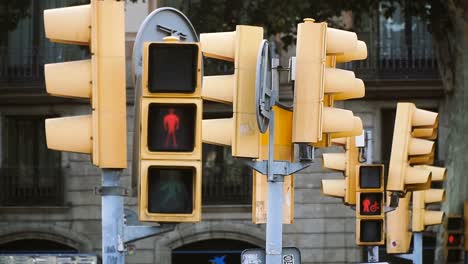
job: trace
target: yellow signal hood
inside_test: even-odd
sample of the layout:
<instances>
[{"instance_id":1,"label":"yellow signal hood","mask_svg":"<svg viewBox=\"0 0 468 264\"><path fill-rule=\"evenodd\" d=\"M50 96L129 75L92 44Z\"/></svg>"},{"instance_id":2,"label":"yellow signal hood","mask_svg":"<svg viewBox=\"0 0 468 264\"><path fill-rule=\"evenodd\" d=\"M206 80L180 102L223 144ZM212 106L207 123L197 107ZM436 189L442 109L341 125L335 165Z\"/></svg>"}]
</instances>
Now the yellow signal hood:
<instances>
[{"instance_id":1,"label":"yellow signal hood","mask_svg":"<svg viewBox=\"0 0 468 264\"><path fill-rule=\"evenodd\" d=\"M46 38L50 39L52 42L68 44L89 45L91 37L91 4L86 5L82 5L69 7L44 10L44 21Z\"/></svg>"}]
</instances>

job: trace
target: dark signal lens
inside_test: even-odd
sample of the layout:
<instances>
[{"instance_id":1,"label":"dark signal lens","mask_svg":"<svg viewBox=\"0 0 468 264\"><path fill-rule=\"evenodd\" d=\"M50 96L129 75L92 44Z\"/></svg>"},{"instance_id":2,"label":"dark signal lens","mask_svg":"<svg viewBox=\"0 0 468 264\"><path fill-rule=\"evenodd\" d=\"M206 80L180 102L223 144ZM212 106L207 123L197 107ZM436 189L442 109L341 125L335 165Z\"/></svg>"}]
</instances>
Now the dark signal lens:
<instances>
[{"instance_id":1,"label":"dark signal lens","mask_svg":"<svg viewBox=\"0 0 468 264\"><path fill-rule=\"evenodd\" d=\"M162 213L185 214L189 214L193 212L193 185L195 181L195 169L190 167L169 168L163 167L151 166L148 170L148 209L149 213Z\"/></svg>"},{"instance_id":2,"label":"dark signal lens","mask_svg":"<svg viewBox=\"0 0 468 264\"><path fill-rule=\"evenodd\" d=\"M147 139L149 151L160 152L166 151L167 152L191 152L194 150L195 142L196 128L197 108L195 104L168 104L152 103L149 105L147 125L148 123Z\"/></svg>"}]
</instances>

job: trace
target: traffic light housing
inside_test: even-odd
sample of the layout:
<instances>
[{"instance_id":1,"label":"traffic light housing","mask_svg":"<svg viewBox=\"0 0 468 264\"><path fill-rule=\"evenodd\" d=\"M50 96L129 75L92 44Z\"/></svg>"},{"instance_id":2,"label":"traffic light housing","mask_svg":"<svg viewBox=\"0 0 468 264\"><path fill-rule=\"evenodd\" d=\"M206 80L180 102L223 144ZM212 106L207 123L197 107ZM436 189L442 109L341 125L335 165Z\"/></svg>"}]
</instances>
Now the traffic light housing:
<instances>
[{"instance_id":1,"label":"traffic light housing","mask_svg":"<svg viewBox=\"0 0 468 264\"><path fill-rule=\"evenodd\" d=\"M201 191L202 181L201 150L202 146L201 139L203 106L201 96L201 65L202 57L199 43L191 42L180 42L176 37L166 37L164 42L145 42L143 49L141 95L139 99L139 117L135 119L140 123L139 138L137 156L139 181L139 221L170 222L197 222L201 220Z\"/></svg>"},{"instance_id":2,"label":"traffic light housing","mask_svg":"<svg viewBox=\"0 0 468 264\"><path fill-rule=\"evenodd\" d=\"M374 246L379 245L383 245L385 241L385 222L384 199L384 165L359 165L357 169L356 190L356 245L370 245Z\"/></svg>"},{"instance_id":3,"label":"traffic light housing","mask_svg":"<svg viewBox=\"0 0 468 264\"><path fill-rule=\"evenodd\" d=\"M404 197L399 198L398 208L397 206L395 210L386 213L386 252L389 254L396 254L407 253L410 249L412 234L410 231L410 219L409 204L411 200L412 192L407 192ZM387 205L391 204L390 203L390 192L387 192Z\"/></svg>"},{"instance_id":4,"label":"traffic light housing","mask_svg":"<svg viewBox=\"0 0 468 264\"><path fill-rule=\"evenodd\" d=\"M444 216L444 212L440 211L426 210L424 205L431 203L441 203L445 198L445 190L441 189L428 189L430 190L418 191L413 191L412 216L412 232L424 232L425 226L442 224Z\"/></svg>"},{"instance_id":5,"label":"traffic light housing","mask_svg":"<svg viewBox=\"0 0 468 264\"><path fill-rule=\"evenodd\" d=\"M292 162L294 161L294 150L291 133L292 123L292 112L280 107L275 106L273 107L275 123L274 156L274 160L280 160ZM268 199L267 176L263 175L255 170L253 172L253 189L252 212L252 220L254 224L259 224L266 223L267 207ZM294 219L294 175L289 175L284 177L283 194L283 224L292 224ZM268 130L263 134L261 134L261 148L259 160L268 160L268 152L269 134Z\"/></svg>"},{"instance_id":6,"label":"traffic light housing","mask_svg":"<svg viewBox=\"0 0 468 264\"><path fill-rule=\"evenodd\" d=\"M86 45L90 47L91 59L85 60L49 64L45 64L45 80L47 92L55 96L91 99L92 113L88 115L46 119L46 137L48 148L57 150L91 154L93 164L102 168L126 168L127 164L126 116L125 45L124 2L109 0L91 0L91 4L44 10L44 18L45 34L52 42L81 45Z\"/></svg>"},{"instance_id":7,"label":"traffic light housing","mask_svg":"<svg viewBox=\"0 0 468 264\"><path fill-rule=\"evenodd\" d=\"M230 75L204 76L203 81L202 98L206 100L224 103L233 105L233 117L226 119L217 119L203 120L203 142L205 143L232 146L232 157L258 158L260 151L260 132L258 128L256 116L256 92L255 88L256 76L256 68L258 51L263 37L263 28L259 27L238 25L236 31L230 32L208 33L200 35L201 48L205 57L234 62L234 74Z\"/></svg>"},{"instance_id":8,"label":"traffic light housing","mask_svg":"<svg viewBox=\"0 0 468 264\"><path fill-rule=\"evenodd\" d=\"M437 137L438 117L438 113L425 110L419 109L412 103L398 103L397 107L391 154L389 166L389 173L387 187L388 191L403 193L405 191L430 189L431 175L439 172L437 167L427 166L410 166L415 165L433 164L435 148L433 140Z\"/></svg>"},{"instance_id":9,"label":"traffic light housing","mask_svg":"<svg viewBox=\"0 0 468 264\"><path fill-rule=\"evenodd\" d=\"M464 246L464 221L463 216L455 215L448 215L445 229L446 231L444 236L445 242L446 263L458 263L463 260Z\"/></svg>"},{"instance_id":10,"label":"traffic light housing","mask_svg":"<svg viewBox=\"0 0 468 264\"><path fill-rule=\"evenodd\" d=\"M358 41L356 33L331 28L327 28L327 23L316 23L311 19L305 19L305 22L298 25L298 30L296 54L296 75L294 97L293 134L293 142L315 144L320 147L330 145L331 133L353 131L356 126L356 118L351 111L332 107L334 100L343 100L363 97L365 88L362 80L355 78L354 72L333 68L336 61L348 61L352 58L357 59L363 59L367 57L366 43ZM342 135L336 137L356 136L362 133Z\"/></svg>"},{"instance_id":11,"label":"traffic light housing","mask_svg":"<svg viewBox=\"0 0 468 264\"><path fill-rule=\"evenodd\" d=\"M334 144L343 146L345 150L345 153L324 153L322 161L324 169L326 168L344 172L345 179L334 179L322 180L321 185L321 192L323 195L342 198L345 204L350 205L356 205L356 168L359 163L359 152L355 143L355 136L351 137L334 139L332 141Z\"/></svg>"}]
</instances>

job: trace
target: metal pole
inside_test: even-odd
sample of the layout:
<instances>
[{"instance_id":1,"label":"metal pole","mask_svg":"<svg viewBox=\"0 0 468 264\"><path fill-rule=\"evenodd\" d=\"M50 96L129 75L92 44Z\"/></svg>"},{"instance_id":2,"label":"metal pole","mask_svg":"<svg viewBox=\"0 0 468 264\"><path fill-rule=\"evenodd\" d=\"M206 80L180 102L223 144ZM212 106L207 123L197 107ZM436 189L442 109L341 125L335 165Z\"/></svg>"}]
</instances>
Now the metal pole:
<instances>
[{"instance_id":1,"label":"metal pole","mask_svg":"<svg viewBox=\"0 0 468 264\"><path fill-rule=\"evenodd\" d=\"M120 175L122 170L112 169L102 169L102 186L101 190L102 200L102 254L103 264L124 264L125 259L124 256L123 229L124 231L124 219L123 196L117 192L121 190L120 181Z\"/></svg>"},{"instance_id":2,"label":"metal pole","mask_svg":"<svg viewBox=\"0 0 468 264\"><path fill-rule=\"evenodd\" d=\"M413 242L414 240L413 247L413 263L416 264L421 264L423 263L423 259L422 255L423 249L422 232L416 232L414 233L413 234Z\"/></svg>"},{"instance_id":3,"label":"metal pole","mask_svg":"<svg viewBox=\"0 0 468 264\"><path fill-rule=\"evenodd\" d=\"M266 264L281 264L282 242L283 199L283 176L278 175L273 175L274 157L274 113L272 110L269 125L269 146L268 169L268 193L267 216L266 227L267 231L266 236ZM274 177L278 176L278 180Z\"/></svg>"}]
</instances>

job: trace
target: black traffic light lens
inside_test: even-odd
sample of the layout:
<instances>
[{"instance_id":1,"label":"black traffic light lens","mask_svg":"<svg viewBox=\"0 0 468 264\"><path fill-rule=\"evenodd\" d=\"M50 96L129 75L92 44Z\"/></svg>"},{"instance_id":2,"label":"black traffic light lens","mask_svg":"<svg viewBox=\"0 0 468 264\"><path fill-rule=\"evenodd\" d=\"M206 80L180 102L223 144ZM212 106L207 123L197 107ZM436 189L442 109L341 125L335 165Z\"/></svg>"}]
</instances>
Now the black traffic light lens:
<instances>
[{"instance_id":1,"label":"black traffic light lens","mask_svg":"<svg viewBox=\"0 0 468 264\"><path fill-rule=\"evenodd\" d=\"M162 213L185 214L189 214L193 212L193 187L195 176L195 169L190 167L171 168L152 166L148 170L148 209L149 213Z\"/></svg>"},{"instance_id":2,"label":"black traffic light lens","mask_svg":"<svg viewBox=\"0 0 468 264\"><path fill-rule=\"evenodd\" d=\"M447 252L447 262L457 262L461 261L462 257L461 256L462 254L462 250L460 249L448 249Z\"/></svg>"},{"instance_id":3,"label":"black traffic light lens","mask_svg":"<svg viewBox=\"0 0 468 264\"><path fill-rule=\"evenodd\" d=\"M148 88L151 93L192 93L195 91L197 83L197 74L198 50L198 46L193 44L179 44L153 43L149 47L149 52L148 57L149 61L148 72Z\"/></svg>"},{"instance_id":4,"label":"black traffic light lens","mask_svg":"<svg viewBox=\"0 0 468 264\"><path fill-rule=\"evenodd\" d=\"M380 166L360 166L359 171L359 178L360 188L363 189L367 189L380 188L382 183L381 179L382 175L382 170Z\"/></svg>"},{"instance_id":5,"label":"black traffic light lens","mask_svg":"<svg viewBox=\"0 0 468 264\"><path fill-rule=\"evenodd\" d=\"M147 139L149 151L158 152L156 151L190 152L194 150L195 143L197 108L195 104L169 104L151 103L149 105L147 125L148 123Z\"/></svg>"},{"instance_id":6,"label":"black traffic light lens","mask_svg":"<svg viewBox=\"0 0 468 264\"><path fill-rule=\"evenodd\" d=\"M361 215L381 215L382 211L382 207L383 197L382 193L360 193L360 211L359 211Z\"/></svg>"},{"instance_id":7,"label":"black traffic light lens","mask_svg":"<svg viewBox=\"0 0 468 264\"><path fill-rule=\"evenodd\" d=\"M360 242L381 242L382 240L382 233L383 221L378 219L376 220L361 220L360 223Z\"/></svg>"},{"instance_id":8,"label":"black traffic light lens","mask_svg":"<svg viewBox=\"0 0 468 264\"><path fill-rule=\"evenodd\" d=\"M449 217L447 220L447 230L450 231L456 231L463 230L463 221L462 217Z\"/></svg>"}]
</instances>

